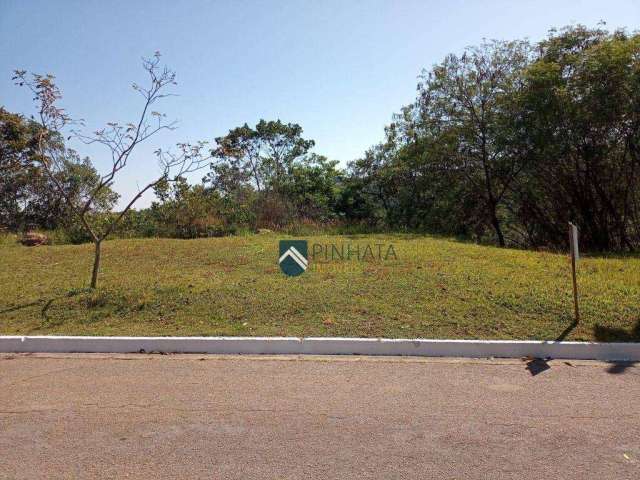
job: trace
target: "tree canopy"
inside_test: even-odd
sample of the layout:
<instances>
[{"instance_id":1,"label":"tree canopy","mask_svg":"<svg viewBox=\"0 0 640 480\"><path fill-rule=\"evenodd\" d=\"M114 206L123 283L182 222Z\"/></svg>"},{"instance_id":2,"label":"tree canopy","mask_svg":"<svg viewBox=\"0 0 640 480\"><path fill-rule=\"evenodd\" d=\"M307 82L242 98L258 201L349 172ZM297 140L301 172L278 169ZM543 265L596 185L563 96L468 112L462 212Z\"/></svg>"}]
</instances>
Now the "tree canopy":
<instances>
[{"instance_id":1,"label":"tree canopy","mask_svg":"<svg viewBox=\"0 0 640 480\"><path fill-rule=\"evenodd\" d=\"M543 41L485 41L446 58L419 74L415 101L399 109L385 129L384 138L342 169L338 163L313 150L316 142L306 137L300 125L279 120L261 120L254 126L244 124L215 139L210 152L210 168L200 185L188 185L180 169L175 176L166 172L147 188L156 191L157 200L149 210L129 213L123 223L128 229L137 218L145 235L195 236L230 233L242 228L288 228L293 225L342 226L352 229L411 231L455 235L484 242L531 248L565 248L568 222L576 223L581 231L581 243L585 249L609 251L638 250L640 239L640 34L576 26L551 31ZM0 109L0 223L13 229L32 222L43 228L56 228L69 213L66 209L96 190L103 196L91 197L91 215L110 210L116 198L110 188L113 177L124 165L131 151L118 147L137 126L112 124L91 140L114 147L115 171L99 178L89 162L65 147L57 125L47 125L47 149L37 148L43 125ZM204 142L194 147L184 143L180 161L203 157ZM42 152L55 152L56 175L43 175ZM164 71L161 83L138 91L146 95L173 82L172 72ZM58 184L70 201L64 203L49 183ZM36 80L49 89L54 77L44 76ZM156 131L146 122L139 139ZM157 155L171 162L178 158L160 150ZM65 113L53 110L54 117L66 122ZM146 67L157 69L157 56Z\"/></svg>"}]
</instances>

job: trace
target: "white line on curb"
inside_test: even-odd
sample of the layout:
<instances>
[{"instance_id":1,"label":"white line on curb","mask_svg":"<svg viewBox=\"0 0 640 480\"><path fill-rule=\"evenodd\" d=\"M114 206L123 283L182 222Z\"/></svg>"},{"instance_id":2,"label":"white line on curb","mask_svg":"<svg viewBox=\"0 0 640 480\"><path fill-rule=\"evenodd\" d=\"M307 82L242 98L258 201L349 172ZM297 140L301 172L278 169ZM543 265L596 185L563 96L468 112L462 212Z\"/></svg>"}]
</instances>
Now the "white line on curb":
<instances>
[{"instance_id":1,"label":"white line on curb","mask_svg":"<svg viewBox=\"0 0 640 480\"><path fill-rule=\"evenodd\" d=\"M303 354L326 355L371 355L484 358L520 358L525 357L617 361L640 361L640 343L601 343L579 342L476 340L387 339L312 337L307 338L289 337L102 337L80 336L0 336L0 352L15 353L122 353L142 352L233 354Z\"/></svg>"}]
</instances>

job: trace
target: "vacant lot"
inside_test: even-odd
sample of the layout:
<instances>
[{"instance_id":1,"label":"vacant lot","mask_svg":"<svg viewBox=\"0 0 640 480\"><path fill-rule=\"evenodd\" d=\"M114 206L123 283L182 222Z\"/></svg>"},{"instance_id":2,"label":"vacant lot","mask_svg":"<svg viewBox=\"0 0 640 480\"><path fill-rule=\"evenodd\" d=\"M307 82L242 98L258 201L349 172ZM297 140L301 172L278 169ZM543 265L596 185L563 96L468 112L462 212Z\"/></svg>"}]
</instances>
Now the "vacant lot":
<instances>
[{"instance_id":1,"label":"vacant lot","mask_svg":"<svg viewBox=\"0 0 640 480\"><path fill-rule=\"evenodd\" d=\"M0 334L163 335L267 335L525 339L610 340L640 340L640 259L636 257L614 258L585 258L578 264L583 321L572 328L572 299L569 264L565 255L492 248L430 237L376 235L351 237L311 237L309 243L347 245L363 250L367 244L393 244L397 259L314 261L304 275L291 278L280 273L277 263L279 235L259 235L255 236L192 240L149 239L108 241L103 247L103 264L98 291L86 291L92 259L92 245L69 245L27 248L7 241L0 245Z\"/></svg>"}]
</instances>

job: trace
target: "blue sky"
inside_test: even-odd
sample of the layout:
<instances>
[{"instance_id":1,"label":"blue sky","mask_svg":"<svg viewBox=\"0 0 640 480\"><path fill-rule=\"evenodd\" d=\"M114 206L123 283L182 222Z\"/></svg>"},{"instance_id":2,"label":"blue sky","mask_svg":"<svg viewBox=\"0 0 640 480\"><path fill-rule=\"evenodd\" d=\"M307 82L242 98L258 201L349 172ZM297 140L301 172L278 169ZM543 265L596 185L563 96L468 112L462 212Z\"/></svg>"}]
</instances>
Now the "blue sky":
<instances>
[{"instance_id":1,"label":"blue sky","mask_svg":"<svg viewBox=\"0 0 640 480\"><path fill-rule=\"evenodd\" d=\"M141 149L114 187L127 198L158 172L152 150L182 141L211 140L244 123L254 124L261 118L300 123L307 137L316 140L316 152L345 163L361 155L365 149L381 140L392 113L413 100L417 74L448 54L487 38L505 39L528 38L535 41L543 38L551 27L577 23L595 26L601 19L611 28L637 29L640 21L640 2L633 0L577 0L411 1L407 0L291 1L58 1L0 0L0 103L10 111L33 114L30 94L12 85L11 70L20 67L34 72L55 74L65 97L62 105L74 116L85 119L91 131L109 121L126 122L135 119L141 102L130 88L131 82L144 80L139 57L161 51L165 62L177 72L177 97L167 99L160 110L180 121L178 131L165 133ZM89 155L100 171L107 167L107 151L75 145L81 154ZM147 195L139 205L148 205L153 197Z\"/></svg>"}]
</instances>

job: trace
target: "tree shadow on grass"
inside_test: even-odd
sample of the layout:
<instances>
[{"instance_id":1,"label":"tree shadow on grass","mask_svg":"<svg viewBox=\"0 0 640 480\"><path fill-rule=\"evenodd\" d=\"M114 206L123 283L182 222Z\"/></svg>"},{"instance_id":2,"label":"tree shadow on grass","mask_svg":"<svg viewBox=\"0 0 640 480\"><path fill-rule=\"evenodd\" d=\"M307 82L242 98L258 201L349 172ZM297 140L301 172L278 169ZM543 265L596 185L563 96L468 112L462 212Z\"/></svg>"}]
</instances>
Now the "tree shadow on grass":
<instances>
[{"instance_id":1,"label":"tree shadow on grass","mask_svg":"<svg viewBox=\"0 0 640 480\"><path fill-rule=\"evenodd\" d=\"M628 252L599 252L596 251L587 253L580 252L580 256L597 259L615 259L619 260L640 259L640 251Z\"/></svg>"},{"instance_id":2,"label":"tree shadow on grass","mask_svg":"<svg viewBox=\"0 0 640 480\"><path fill-rule=\"evenodd\" d=\"M594 335L597 341L604 342L640 342L640 317L634 326L631 330L627 330L621 328L604 326L596 324L594 328Z\"/></svg>"},{"instance_id":3,"label":"tree shadow on grass","mask_svg":"<svg viewBox=\"0 0 640 480\"><path fill-rule=\"evenodd\" d=\"M630 331L620 328L603 326L597 324L594 328L594 335L597 341L602 342L640 342L640 317L635 325ZM624 361L612 361L610 366L607 370L608 373L615 374L625 373L628 368L633 366L638 362Z\"/></svg>"},{"instance_id":4,"label":"tree shadow on grass","mask_svg":"<svg viewBox=\"0 0 640 480\"><path fill-rule=\"evenodd\" d=\"M26 304L17 305L1 310L0 311L0 315L9 313L28 308L42 305L40 312L40 316L45 320L49 320L47 313L53 303L61 299L73 297L81 293L88 291L87 289L74 289L62 295L56 296L49 298L43 298L36 301L25 303Z\"/></svg>"},{"instance_id":5,"label":"tree shadow on grass","mask_svg":"<svg viewBox=\"0 0 640 480\"><path fill-rule=\"evenodd\" d=\"M2 310L0 310L0 315L7 313L9 313L26 308L39 305L42 303L42 299L37 301L28 303L20 305L13 306Z\"/></svg>"}]
</instances>

